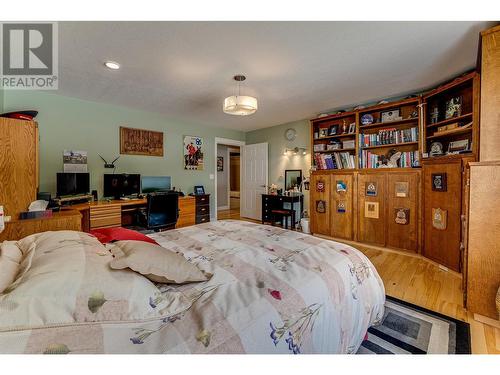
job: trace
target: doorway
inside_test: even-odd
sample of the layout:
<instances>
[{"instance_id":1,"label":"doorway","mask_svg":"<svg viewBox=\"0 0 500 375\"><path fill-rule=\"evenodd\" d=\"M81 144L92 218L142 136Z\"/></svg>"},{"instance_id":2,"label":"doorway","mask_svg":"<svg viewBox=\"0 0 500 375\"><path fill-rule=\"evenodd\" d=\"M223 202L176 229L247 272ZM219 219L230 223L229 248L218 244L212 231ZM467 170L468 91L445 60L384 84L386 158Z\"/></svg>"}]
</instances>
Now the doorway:
<instances>
[{"instance_id":1,"label":"doorway","mask_svg":"<svg viewBox=\"0 0 500 375\"><path fill-rule=\"evenodd\" d=\"M240 189L241 183L240 162L240 152L245 143L241 141L230 140L228 139L216 138L215 146L216 158L215 185L215 201L218 220L229 219L240 219Z\"/></svg>"}]
</instances>

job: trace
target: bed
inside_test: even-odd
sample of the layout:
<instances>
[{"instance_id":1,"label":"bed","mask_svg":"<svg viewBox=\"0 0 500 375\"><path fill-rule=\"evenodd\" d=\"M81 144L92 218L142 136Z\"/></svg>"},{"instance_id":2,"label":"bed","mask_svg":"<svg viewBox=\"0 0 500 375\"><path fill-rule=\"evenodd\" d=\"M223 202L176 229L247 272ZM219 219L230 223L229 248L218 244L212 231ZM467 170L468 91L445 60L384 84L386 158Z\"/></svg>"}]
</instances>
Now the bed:
<instances>
[{"instance_id":1,"label":"bed","mask_svg":"<svg viewBox=\"0 0 500 375\"><path fill-rule=\"evenodd\" d=\"M153 283L141 275L130 270L111 270L108 265L113 256L96 238L86 233L70 231L46 232L29 236L15 244L24 251L21 276L0 296L0 353L256 353L267 354L290 353L356 353L369 327L383 319L385 296L383 284L374 267L362 253L350 246L297 232L248 222L226 220L148 235L163 247L179 253L205 272L213 274L209 281L177 285Z\"/></svg>"}]
</instances>

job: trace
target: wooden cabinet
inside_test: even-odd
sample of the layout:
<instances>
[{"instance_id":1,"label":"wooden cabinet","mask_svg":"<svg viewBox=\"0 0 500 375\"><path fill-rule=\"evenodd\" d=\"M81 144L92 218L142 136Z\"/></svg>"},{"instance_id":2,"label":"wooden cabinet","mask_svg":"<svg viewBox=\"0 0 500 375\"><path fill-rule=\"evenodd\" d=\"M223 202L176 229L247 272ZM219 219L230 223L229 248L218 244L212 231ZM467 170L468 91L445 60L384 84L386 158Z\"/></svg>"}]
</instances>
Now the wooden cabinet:
<instances>
[{"instance_id":1,"label":"wooden cabinet","mask_svg":"<svg viewBox=\"0 0 500 375\"><path fill-rule=\"evenodd\" d=\"M423 208L424 238L423 255L436 261L458 272L461 270L462 213L463 169L467 159L449 157L444 160L425 160L423 167Z\"/></svg>"},{"instance_id":2,"label":"wooden cabinet","mask_svg":"<svg viewBox=\"0 0 500 375\"><path fill-rule=\"evenodd\" d=\"M499 132L500 116L499 106L500 100L500 48L499 44L500 38L500 26L496 26L481 33L481 96L480 109L481 113L480 124L480 131L484 135L480 137L480 161L496 161L500 160L500 130Z\"/></svg>"},{"instance_id":3,"label":"wooden cabinet","mask_svg":"<svg viewBox=\"0 0 500 375\"><path fill-rule=\"evenodd\" d=\"M180 197L178 202L179 208L179 215L176 227L177 228L194 225L196 222L195 211L196 213L196 199L191 196L186 196L184 197Z\"/></svg>"},{"instance_id":4,"label":"wooden cabinet","mask_svg":"<svg viewBox=\"0 0 500 375\"><path fill-rule=\"evenodd\" d=\"M6 216L11 216L13 220L17 218L20 212L27 211L29 204L36 199L38 184L38 128L36 122L5 118L0 118L0 176L1 180L0 197L0 205L4 205L4 212Z\"/></svg>"},{"instance_id":5,"label":"wooden cabinet","mask_svg":"<svg viewBox=\"0 0 500 375\"><path fill-rule=\"evenodd\" d=\"M120 204L110 204L108 205L100 205L90 206L90 229L106 228L115 227L120 227L122 222L121 213L122 208Z\"/></svg>"},{"instance_id":6,"label":"wooden cabinet","mask_svg":"<svg viewBox=\"0 0 500 375\"><path fill-rule=\"evenodd\" d=\"M386 242L386 175L382 173L374 173L364 172L358 174L358 210L359 214L358 221L358 241L384 246ZM367 192L371 189L372 193Z\"/></svg>"},{"instance_id":7,"label":"wooden cabinet","mask_svg":"<svg viewBox=\"0 0 500 375\"><path fill-rule=\"evenodd\" d=\"M354 198L354 191L355 175L352 173L339 174L333 174L330 176L331 190L331 205L332 205L330 217L331 227L330 235L333 237L352 240L354 236L353 220L354 218L354 206L353 202Z\"/></svg>"},{"instance_id":8,"label":"wooden cabinet","mask_svg":"<svg viewBox=\"0 0 500 375\"><path fill-rule=\"evenodd\" d=\"M470 170L470 210L468 231L467 282L467 309L471 311L498 320L498 314L495 305L495 297L500 284L500 212L499 208L500 196L500 161L494 162L485 162L471 163Z\"/></svg>"},{"instance_id":9,"label":"wooden cabinet","mask_svg":"<svg viewBox=\"0 0 500 375\"><path fill-rule=\"evenodd\" d=\"M414 252L420 252L420 235L421 231L420 210L420 169L406 169L400 168L387 170L327 171L316 171L311 175L310 201L311 212L311 229L313 233L326 235L335 238L360 241L359 242Z\"/></svg>"},{"instance_id":10,"label":"wooden cabinet","mask_svg":"<svg viewBox=\"0 0 500 375\"><path fill-rule=\"evenodd\" d=\"M387 173L387 194L386 198L387 206L387 235L386 242L388 247L402 249L417 252L419 249L419 238L421 225L420 204L420 173L411 172L407 173L399 172ZM405 220L396 220L397 217L401 218L403 214L407 215L406 224L401 224Z\"/></svg>"},{"instance_id":11,"label":"wooden cabinet","mask_svg":"<svg viewBox=\"0 0 500 375\"><path fill-rule=\"evenodd\" d=\"M0 242L7 240L18 240L30 235L37 233L48 231L68 230L81 231L81 219L82 215L76 210L65 210L60 212L54 212L50 218L41 218L21 220L15 219L10 222L5 223L5 230L0 235Z\"/></svg>"},{"instance_id":12,"label":"wooden cabinet","mask_svg":"<svg viewBox=\"0 0 500 375\"><path fill-rule=\"evenodd\" d=\"M329 173L321 174L312 174L310 182L310 221L312 233L331 236L330 223L331 201L330 197L331 181L331 177Z\"/></svg>"},{"instance_id":13,"label":"wooden cabinet","mask_svg":"<svg viewBox=\"0 0 500 375\"><path fill-rule=\"evenodd\" d=\"M196 221L195 219L196 224L198 224L211 221L210 220L210 194L205 194L201 195L197 195L195 196L196 204L195 202L196 216Z\"/></svg>"}]
</instances>

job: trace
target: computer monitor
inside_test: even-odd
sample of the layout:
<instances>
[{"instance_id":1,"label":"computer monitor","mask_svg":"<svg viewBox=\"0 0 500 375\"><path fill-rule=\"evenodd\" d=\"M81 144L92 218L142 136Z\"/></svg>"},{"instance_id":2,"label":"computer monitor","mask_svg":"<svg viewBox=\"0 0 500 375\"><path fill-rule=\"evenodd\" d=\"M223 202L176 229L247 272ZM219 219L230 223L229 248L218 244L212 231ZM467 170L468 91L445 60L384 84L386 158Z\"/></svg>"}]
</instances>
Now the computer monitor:
<instances>
[{"instance_id":1,"label":"computer monitor","mask_svg":"<svg viewBox=\"0 0 500 375\"><path fill-rule=\"evenodd\" d=\"M123 196L127 196L140 194L141 182L140 174L122 174L123 178L122 182L122 186Z\"/></svg>"},{"instance_id":2,"label":"computer monitor","mask_svg":"<svg viewBox=\"0 0 500 375\"><path fill-rule=\"evenodd\" d=\"M57 173L57 196L59 197L79 195L90 194L90 180L89 173Z\"/></svg>"},{"instance_id":3,"label":"computer monitor","mask_svg":"<svg viewBox=\"0 0 500 375\"><path fill-rule=\"evenodd\" d=\"M118 198L138 194L140 193L140 174L104 174L104 189L103 193L104 197L109 197Z\"/></svg>"},{"instance_id":4,"label":"computer monitor","mask_svg":"<svg viewBox=\"0 0 500 375\"><path fill-rule=\"evenodd\" d=\"M163 192L171 190L171 176L141 176L141 192L144 194L156 192Z\"/></svg>"}]
</instances>

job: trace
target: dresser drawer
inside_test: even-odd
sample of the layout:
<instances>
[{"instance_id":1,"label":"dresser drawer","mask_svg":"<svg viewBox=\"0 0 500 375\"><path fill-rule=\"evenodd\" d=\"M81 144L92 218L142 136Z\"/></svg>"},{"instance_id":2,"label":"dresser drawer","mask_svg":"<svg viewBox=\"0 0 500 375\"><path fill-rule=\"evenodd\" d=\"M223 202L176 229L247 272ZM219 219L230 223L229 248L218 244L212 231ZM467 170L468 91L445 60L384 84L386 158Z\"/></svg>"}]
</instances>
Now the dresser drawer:
<instances>
[{"instance_id":1,"label":"dresser drawer","mask_svg":"<svg viewBox=\"0 0 500 375\"><path fill-rule=\"evenodd\" d=\"M197 204L196 209L196 215L209 215L210 213L210 206L208 205L198 206Z\"/></svg>"},{"instance_id":2,"label":"dresser drawer","mask_svg":"<svg viewBox=\"0 0 500 375\"><path fill-rule=\"evenodd\" d=\"M199 206L205 205L209 205L209 197L211 197L207 194L208 195L197 195L195 196L196 200L196 205Z\"/></svg>"},{"instance_id":3,"label":"dresser drawer","mask_svg":"<svg viewBox=\"0 0 500 375\"><path fill-rule=\"evenodd\" d=\"M210 220L210 215L197 215L196 218L196 224L200 224L202 223L209 222Z\"/></svg>"}]
</instances>

